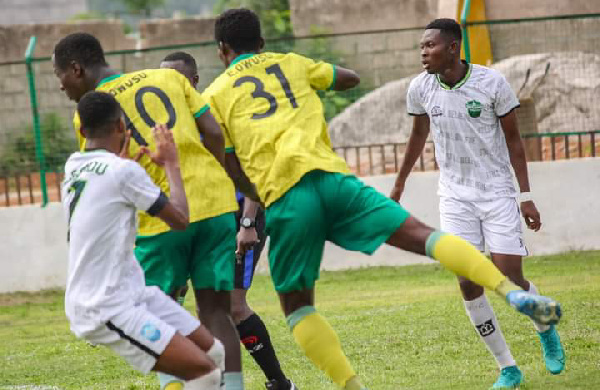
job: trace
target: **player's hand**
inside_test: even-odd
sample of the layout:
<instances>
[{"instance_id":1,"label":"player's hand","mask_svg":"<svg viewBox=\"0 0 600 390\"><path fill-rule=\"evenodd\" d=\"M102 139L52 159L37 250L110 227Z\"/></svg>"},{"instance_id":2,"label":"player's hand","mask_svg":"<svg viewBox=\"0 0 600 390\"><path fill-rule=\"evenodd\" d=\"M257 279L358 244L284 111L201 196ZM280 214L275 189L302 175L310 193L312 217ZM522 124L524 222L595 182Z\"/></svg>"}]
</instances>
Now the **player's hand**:
<instances>
[{"instance_id":1,"label":"player's hand","mask_svg":"<svg viewBox=\"0 0 600 390\"><path fill-rule=\"evenodd\" d=\"M147 148L142 148L154 163L160 166L164 166L166 164L178 164L179 162L177 151L172 132L170 130L165 124L157 124L153 129L153 136L156 146L156 151L152 152Z\"/></svg>"},{"instance_id":2,"label":"player's hand","mask_svg":"<svg viewBox=\"0 0 600 390\"><path fill-rule=\"evenodd\" d=\"M144 154L147 154L147 149L142 147L134 157L131 157L129 153L129 148L130 144L131 134L130 130L127 130L126 133L124 142L119 153L119 157L127 159L131 159L134 161L139 162L139 161Z\"/></svg>"},{"instance_id":3,"label":"player's hand","mask_svg":"<svg viewBox=\"0 0 600 390\"><path fill-rule=\"evenodd\" d=\"M521 212L528 228L536 232L540 230L541 226L541 221L540 214L535 205L533 201L521 202L520 206Z\"/></svg>"},{"instance_id":4,"label":"player's hand","mask_svg":"<svg viewBox=\"0 0 600 390\"><path fill-rule=\"evenodd\" d=\"M258 235L254 227L247 228L241 227L237 235L237 243L236 256L244 256L247 251L251 249L259 242Z\"/></svg>"},{"instance_id":5,"label":"player's hand","mask_svg":"<svg viewBox=\"0 0 600 390\"><path fill-rule=\"evenodd\" d=\"M390 194L390 198L398 203L404 190L404 185L403 183L401 184L395 184Z\"/></svg>"}]
</instances>

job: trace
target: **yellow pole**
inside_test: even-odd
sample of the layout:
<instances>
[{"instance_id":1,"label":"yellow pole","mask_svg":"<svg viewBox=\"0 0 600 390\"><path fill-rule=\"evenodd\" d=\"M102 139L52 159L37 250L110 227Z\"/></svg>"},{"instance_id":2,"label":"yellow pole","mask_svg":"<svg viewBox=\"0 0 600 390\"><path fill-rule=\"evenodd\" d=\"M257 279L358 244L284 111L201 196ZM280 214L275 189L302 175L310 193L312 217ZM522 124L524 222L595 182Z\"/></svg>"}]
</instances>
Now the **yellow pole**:
<instances>
[{"instance_id":1,"label":"yellow pole","mask_svg":"<svg viewBox=\"0 0 600 390\"><path fill-rule=\"evenodd\" d=\"M488 66L493 62L492 50L489 30L487 25L482 25L468 26L469 21L486 21L485 4L485 0L471 0L470 9L466 16L468 34L465 35L468 37L468 46L470 49L470 62L473 63ZM459 0L456 12L456 20L461 21L462 12L465 0ZM465 58L464 47L463 44L462 58Z\"/></svg>"}]
</instances>

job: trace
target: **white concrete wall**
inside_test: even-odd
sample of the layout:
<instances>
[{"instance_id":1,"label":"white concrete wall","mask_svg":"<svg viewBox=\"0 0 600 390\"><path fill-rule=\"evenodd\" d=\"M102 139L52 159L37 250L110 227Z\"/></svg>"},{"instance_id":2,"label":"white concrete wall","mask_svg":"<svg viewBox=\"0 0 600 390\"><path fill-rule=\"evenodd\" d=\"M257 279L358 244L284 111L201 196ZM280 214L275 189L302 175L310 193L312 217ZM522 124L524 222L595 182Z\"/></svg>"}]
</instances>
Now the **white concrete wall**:
<instances>
[{"instance_id":1,"label":"white concrete wall","mask_svg":"<svg viewBox=\"0 0 600 390\"><path fill-rule=\"evenodd\" d=\"M529 167L535 201L542 216L543 227L539 233L525 232L525 241L531 253L535 255L558 253L566 251L600 249L600 158L569 161L530 163ZM33 291L46 288L64 287L66 279L67 257L66 229L63 213L59 204L52 204L45 208L29 206L0 209L0 292L23 291ZM322 269L335 270L380 265L400 265L429 262L426 258L384 246L371 257L358 253L345 251L329 243L326 247ZM408 181L402 203L412 214L432 226L439 227L437 187L438 174L434 172L412 173ZM363 178L363 180L385 194L389 193L394 179L393 175ZM266 263L264 258L260 265L260 270L266 270Z\"/></svg>"},{"instance_id":2,"label":"white concrete wall","mask_svg":"<svg viewBox=\"0 0 600 390\"><path fill-rule=\"evenodd\" d=\"M0 292L27 291L36 291L42 289L61 288L65 286L67 274L67 262L68 254L66 225L61 204L57 203L50 203L45 209L38 206L28 206L4 208L0 208Z\"/></svg>"},{"instance_id":3,"label":"white concrete wall","mask_svg":"<svg viewBox=\"0 0 600 390\"><path fill-rule=\"evenodd\" d=\"M600 159L582 159L565 161L528 163L532 192L542 220L542 229L536 233L525 228L524 240L531 255L544 255L576 250L587 250L600 249ZM412 215L433 226L439 228L439 214L437 191L438 172L434 172L414 173L409 177L401 203ZM431 261L427 258L407 253L384 245L371 257L358 253L346 251L328 243L324 256L323 269L334 270L376 265L401 265ZM366 178L362 180L385 194L389 194L396 175L386 175Z\"/></svg>"}]
</instances>

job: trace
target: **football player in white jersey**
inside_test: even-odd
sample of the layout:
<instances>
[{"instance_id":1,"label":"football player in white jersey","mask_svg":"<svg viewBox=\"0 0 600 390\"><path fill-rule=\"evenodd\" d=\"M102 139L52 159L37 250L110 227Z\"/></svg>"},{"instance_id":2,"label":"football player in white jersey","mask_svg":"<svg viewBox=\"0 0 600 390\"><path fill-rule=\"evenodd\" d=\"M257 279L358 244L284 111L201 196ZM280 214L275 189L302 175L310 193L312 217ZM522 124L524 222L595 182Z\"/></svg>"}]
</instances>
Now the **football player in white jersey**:
<instances>
[{"instance_id":1,"label":"football player in white jersey","mask_svg":"<svg viewBox=\"0 0 600 390\"><path fill-rule=\"evenodd\" d=\"M482 251L488 246L494 263L510 280L525 290L537 294L537 288L523 276L522 257L528 254L522 240L520 212L530 230L538 231L541 226L540 215L532 199L524 150L517 126L515 110L520 103L503 75L492 69L464 62L460 60L461 28L453 19L436 19L427 26L420 42L422 63L425 71L412 80L407 93L407 110L413 117L413 127L404 159L390 197L399 202L407 178L421 153L431 128L440 174L439 186L441 227L443 231L460 236ZM522 374L512 356L482 287L464 278L458 277L466 310L473 324L500 367L501 373L493 388L516 388L522 381ZM541 341L546 367L552 374L558 374L564 369L565 355L555 326L533 322ZM520 196L514 185L511 165L514 170L520 191Z\"/></svg>"},{"instance_id":2,"label":"football player in white jersey","mask_svg":"<svg viewBox=\"0 0 600 390\"><path fill-rule=\"evenodd\" d=\"M140 209L165 221L174 230L184 230L189 222L188 205L179 168L179 161L172 134L163 124L154 129L156 151L142 150L156 163L163 167L169 180L170 200L153 182L141 166L135 161L121 157L128 149L128 137L121 108L111 94L91 91L80 100L77 108L81 121L81 129L86 138L86 151L72 154L65 165L65 179L62 185L63 203L69 226L69 266L65 302L65 309L73 334L94 344L105 345L123 357L134 367L144 373L154 370L174 375L185 380L185 389L219 389L224 361L224 348L220 341L214 338L200 322L156 287L146 287L143 272L133 253L136 230L136 210Z\"/></svg>"}]
</instances>

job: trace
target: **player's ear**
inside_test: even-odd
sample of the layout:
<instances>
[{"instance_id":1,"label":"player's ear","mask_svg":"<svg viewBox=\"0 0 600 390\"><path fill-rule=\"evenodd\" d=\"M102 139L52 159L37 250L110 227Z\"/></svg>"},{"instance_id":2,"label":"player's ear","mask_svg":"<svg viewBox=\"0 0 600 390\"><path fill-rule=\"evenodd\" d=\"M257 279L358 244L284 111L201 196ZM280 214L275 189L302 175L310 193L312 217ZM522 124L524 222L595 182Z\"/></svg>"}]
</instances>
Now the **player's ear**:
<instances>
[{"instance_id":1,"label":"player's ear","mask_svg":"<svg viewBox=\"0 0 600 390\"><path fill-rule=\"evenodd\" d=\"M195 74L197 75L193 76L192 81L192 85L195 89L196 88L199 81L199 75Z\"/></svg>"},{"instance_id":2,"label":"player's ear","mask_svg":"<svg viewBox=\"0 0 600 390\"><path fill-rule=\"evenodd\" d=\"M124 119L122 115L117 119L116 128L118 133L125 133L126 131L126 127Z\"/></svg>"},{"instance_id":3,"label":"player's ear","mask_svg":"<svg viewBox=\"0 0 600 390\"><path fill-rule=\"evenodd\" d=\"M455 54L458 52L460 55L460 49L461 51L460 45L460 41L454 40L450 43L449 48L449 50L451 54Z\"/></svg>"},{"instance_id":4,"label":"player's ear","mask_svg":"<svg viewBox=\"0 0 600 390\"><path fill-rule=\"evenodd\" d=\"M76 78L83 78L85 72L83 68L79 63L75 61L71 61L70 66L71 70L73 74Z\"/></svg>"},{"instance_id":5,"label":"player's ear","mask_svg":"<svg viewBox=\"0 0 600 390\"><path fill-rule=\"evenodd\" d=\"M259 44L259 50L263 50L263 49L265 45L265 41L261 36Z\"/></svg>"}]
</instances>

